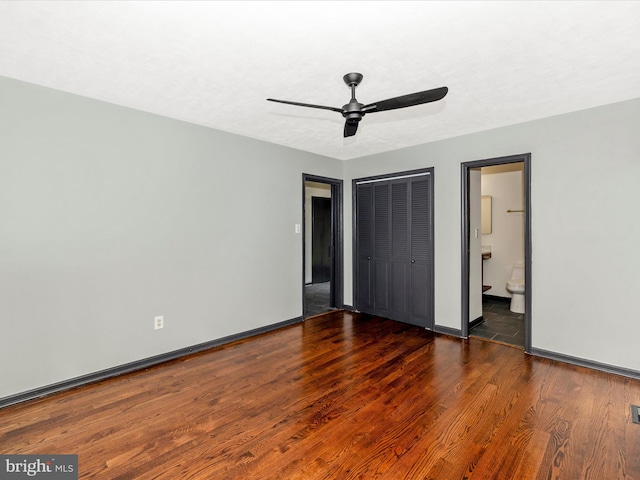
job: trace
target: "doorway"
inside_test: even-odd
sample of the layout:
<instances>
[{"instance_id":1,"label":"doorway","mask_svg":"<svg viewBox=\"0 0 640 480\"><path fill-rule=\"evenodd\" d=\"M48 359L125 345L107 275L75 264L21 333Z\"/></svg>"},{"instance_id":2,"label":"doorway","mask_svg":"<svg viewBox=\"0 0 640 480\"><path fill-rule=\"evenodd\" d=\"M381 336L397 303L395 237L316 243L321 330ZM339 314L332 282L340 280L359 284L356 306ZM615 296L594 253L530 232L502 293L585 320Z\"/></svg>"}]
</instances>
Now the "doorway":
<instances>
[{"instance_id":1,"label":"doorway","mask_svg":"<svg viewBox=\"0 0 640 480\"><path fill-rule=\"evenodd\" d=\"M342 211L342 180L306 174L303 174L303 278L303 319L339 308L343 308Z\"/></svg>"},{"instance_id":2,"label":"doorway","mask_svg":"<svg viewBox=\"0 0 640 480\"><path fill-rule=\"evenodd\" d=\"M521 347L528 353L531 349L531 243L530 154L518 155L461 163L462 217L462 336L466 338L470 335L493 339ZM513 190L521 192L505 204L504 198L509 198L508 194L500 193L494 198L482 190L482 171L491 174L515 172L521 183ZM514 265L524 266L524 313L512 312L510 306L511 294L505 290L506 283L510 278ZM518 241L497 241L497 233L501 232L505 222L513 228L522 228ZM486 265L493 261L488 270L496 270L490 275L485 274ZM507 219L504 223L497 222L495 217ZM495 247L490 240L493 234ZM493 227L501 225L498 231ZM487 211L490 216L487 220Z\"/></svg>"}]
</instances>

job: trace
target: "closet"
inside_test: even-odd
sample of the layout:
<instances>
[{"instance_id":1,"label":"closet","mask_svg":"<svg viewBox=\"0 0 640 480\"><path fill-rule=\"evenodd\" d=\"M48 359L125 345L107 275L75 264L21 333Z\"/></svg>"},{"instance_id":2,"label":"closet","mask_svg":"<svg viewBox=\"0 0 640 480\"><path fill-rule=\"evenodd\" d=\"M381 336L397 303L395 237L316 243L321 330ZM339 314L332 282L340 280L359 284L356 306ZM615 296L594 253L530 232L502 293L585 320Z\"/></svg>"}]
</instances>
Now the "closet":
<instances>
[{"instance_id":1,"label":"closet","mask_svg":"<svg viewBox=\"0 0 640 480\"><path fill-rule=\"evenodd\" d=\"M359 311L428 328L433 328L433 197L432 186L433 170L400 174L393 177L371 178L354 181L355 205L355 306Z\"/></svg>"}]
</instances>

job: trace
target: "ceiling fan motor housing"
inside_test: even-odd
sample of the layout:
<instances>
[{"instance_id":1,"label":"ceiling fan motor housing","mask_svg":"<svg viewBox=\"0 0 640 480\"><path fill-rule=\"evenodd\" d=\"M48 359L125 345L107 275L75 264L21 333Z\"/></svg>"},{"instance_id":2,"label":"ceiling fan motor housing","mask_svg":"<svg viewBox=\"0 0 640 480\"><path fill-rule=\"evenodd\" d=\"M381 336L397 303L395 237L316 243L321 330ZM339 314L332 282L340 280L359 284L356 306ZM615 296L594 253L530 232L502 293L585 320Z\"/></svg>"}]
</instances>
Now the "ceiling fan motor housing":
<instances>
[{"instance_id":1,"label":"ceiling fan motor housing","mask_svg":"<svg viewBox=\"0 0 640 480\"><path fill-rule=\"evenodd\" d=\"M356 101L351 101L351 102L343 106L343 110L342 114L344 118L348 121L352 123L356 123L360 121L364 115L361 110L364 105Z\"/></svg>"}]
</instances>

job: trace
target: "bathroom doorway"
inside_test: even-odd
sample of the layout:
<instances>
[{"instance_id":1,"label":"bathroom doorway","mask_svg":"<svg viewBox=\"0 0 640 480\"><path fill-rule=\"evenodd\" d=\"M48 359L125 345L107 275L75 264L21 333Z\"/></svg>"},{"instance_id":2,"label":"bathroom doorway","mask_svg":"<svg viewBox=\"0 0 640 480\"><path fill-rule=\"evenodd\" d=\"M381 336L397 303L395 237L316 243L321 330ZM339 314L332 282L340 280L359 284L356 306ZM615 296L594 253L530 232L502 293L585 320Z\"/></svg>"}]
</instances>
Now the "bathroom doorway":
<instances>
[{"instance_id":1,"label":"bathroom doorway","mask_svg":"<svg viewBox=\"0 0 640 480\"><path fill-rule=\"evenodd\" d=\"M461 164L462 193L462 335L488 339L520 347L529 353L531 348L531 239L530 216L530 153L512 156L468 162ZM515 313L520 309L510 305L513 294L505 287L517 265L524 266L524 295L516 298L523 299L524 313ZM516 268L516 273L523 270Z\"/></svg>"}]
</instances>

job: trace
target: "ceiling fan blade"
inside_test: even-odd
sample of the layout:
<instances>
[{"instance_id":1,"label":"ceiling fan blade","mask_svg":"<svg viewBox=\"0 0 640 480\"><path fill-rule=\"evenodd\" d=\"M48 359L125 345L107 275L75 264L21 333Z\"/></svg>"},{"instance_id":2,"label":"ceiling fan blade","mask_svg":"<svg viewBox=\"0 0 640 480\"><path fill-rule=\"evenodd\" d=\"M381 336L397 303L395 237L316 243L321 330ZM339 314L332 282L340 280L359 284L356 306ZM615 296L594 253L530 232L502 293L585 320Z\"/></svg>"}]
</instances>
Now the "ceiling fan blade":
<instances>
[{"instance_id":1,"label":"ceiling fan blade","mask_svg":"<svg viewBox=\"0 0 640 480\"><path fill-rule=\"evenodd\" d=\"M345 124L344 131L344 135L345 139L347 137L354 136L358 128L358 122L351 122L347 121Z\"/></svg>"},{"instance_id":2,"label":"ceiling fan blade","mask_svg":"<svg viewBox=\"0 0 640 480\"><path fill-rule=\"evenodd\" d=\"M342 109L334 107L324 106L304 103L281 100L268 98L267 100L274 102L287 104L299 106L306 107L336 111L334 112L342 113Z\"/></svg>"},{"instance_id":3,"label":"ceiling fan blade","mask_svg":"<svg viewBox=\"0 0 640 480\"><path fill-rule=\"evenodd\" d=\"M370 113L391 110L437 101L445 97L448 92L448 87L441 87L435 89L409 94L369 104L362 108L362 113Z\"/></svg>"}]
</instances>

